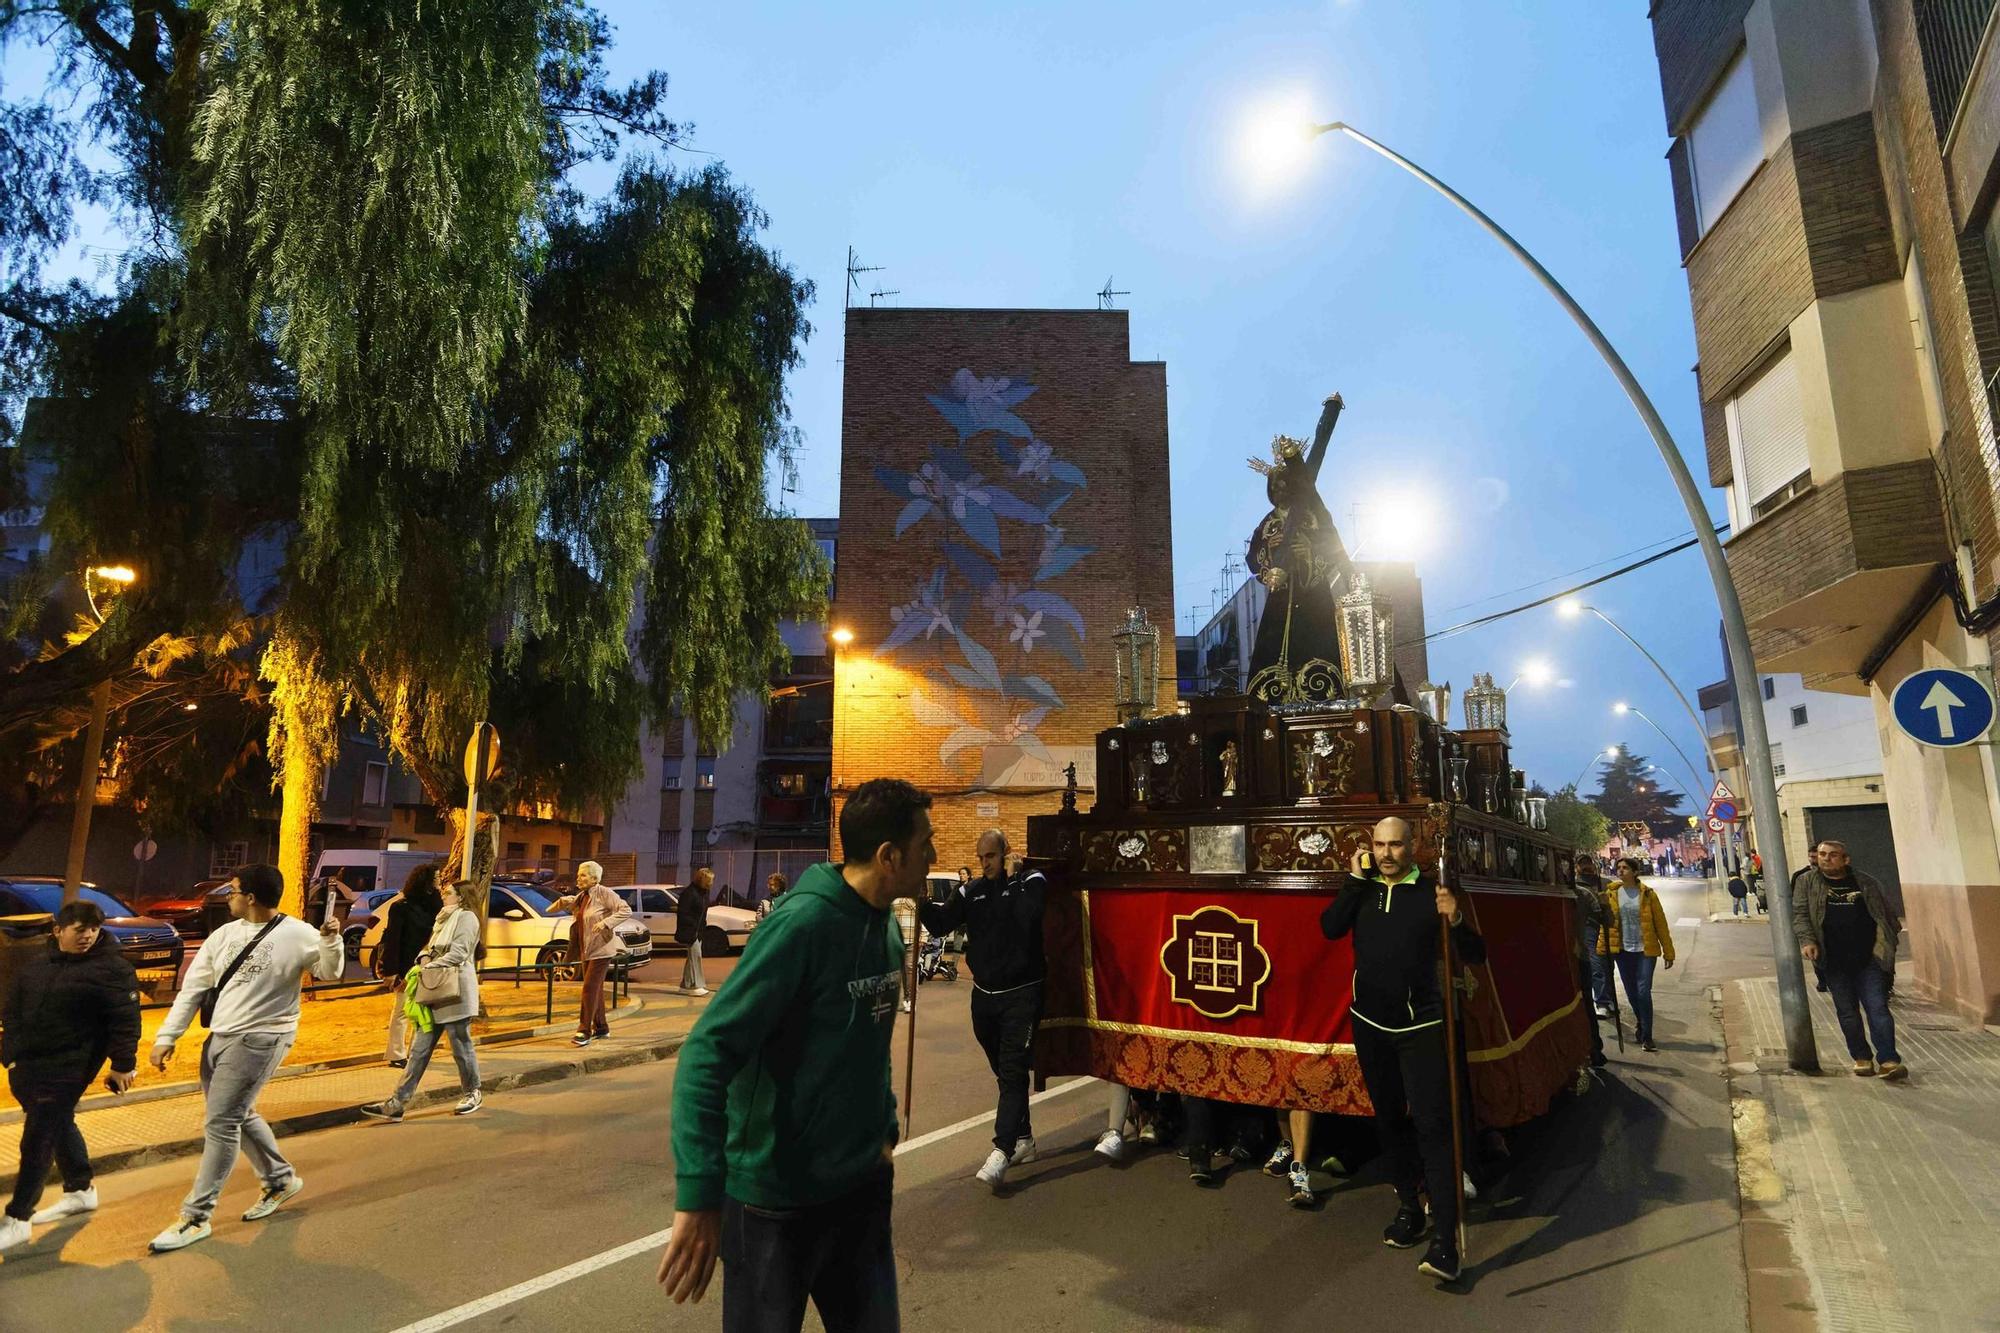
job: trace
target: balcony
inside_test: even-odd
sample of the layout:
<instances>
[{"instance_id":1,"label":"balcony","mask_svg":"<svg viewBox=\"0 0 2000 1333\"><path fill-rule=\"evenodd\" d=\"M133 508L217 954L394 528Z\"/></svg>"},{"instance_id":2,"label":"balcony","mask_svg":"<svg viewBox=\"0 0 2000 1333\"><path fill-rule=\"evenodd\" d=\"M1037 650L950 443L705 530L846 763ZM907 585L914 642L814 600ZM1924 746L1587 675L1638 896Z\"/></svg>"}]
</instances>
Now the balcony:
<instances>
[{"instance_id":1,"label":"balcony","mask_svg":"<svg viewBox=\"0 0 2000 1333\"><path fill-rule=\"evenodd\" d=\"M1847 471L1807 491L1741 532L1727 544L1728 559L1750 627L1758 671L1795 672L1822 678L1815 687L1860 694L1859 672L1926 592L1937 567L1949 559L1935 470L1929 458L1887 466Z\"/></svg>"},{"instance_id":2,"label":"balcony","mask_svg":"<svg viewBox=\"0 0 2000 1333\"><path fill-rule=\"evenodd\" d=\"M807 829L826 830L830 822L830 800L824 796L765 795L761 798L759 808L759 832L799 831Z\"/></svg>"}]
</instances>

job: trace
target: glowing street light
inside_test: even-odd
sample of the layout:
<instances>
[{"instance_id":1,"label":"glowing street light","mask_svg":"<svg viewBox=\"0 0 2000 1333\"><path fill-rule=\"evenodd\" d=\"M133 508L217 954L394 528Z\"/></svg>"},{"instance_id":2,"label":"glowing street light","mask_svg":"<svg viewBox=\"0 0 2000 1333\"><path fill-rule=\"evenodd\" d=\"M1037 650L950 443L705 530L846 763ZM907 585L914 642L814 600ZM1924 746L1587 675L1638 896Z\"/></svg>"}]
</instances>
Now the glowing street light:
<instances>
[{"instance_id":1,"label":"glowing street light","mask_svg":"<svg viewBox=\"0 0 2000 1333\"><path fill-rule=\"evenodd\" d=\"M1523 663L1517 675L1507 687L1507 692L1511 694L1517 686L1524 682L1533 687L1542 688L1552 684L1556 678L1556 667L1545 658L1535 658Z\"/></svg>"},{"instance_id":2,"label":"glowing street light","mask_svg":"<svg viewBox=\"0 0 2000 1333\"><path fill-rule=\"evenodd\" d=\"M855 638L854 632L846 626L842 626L833 629L829 637L834 644L841 647L851 645Z\"/></svg>"},{"instance_id":3,"label":"glowing street light","mask_svg":"<svg viewBox=\"0 0 2000 1333\"><path fill-rule=\"evenodd\" d=\"M1615 744L1603 749L1594 754L1570 786L1580 789L1580 785L1585 776L1599 764L1604 758L1613 758L1620 754L1620 747Z\"/></svg>"},{"instance_id":4,"label":"glowing street light","mask_svg":"<svg viewBox=\"0 0 2000 1333\"><path fill-rule=\"evenodd\" d=\"M1694 530L1716 595L1749 771L1751 807L1773 812L1779 808L1753 648L1739 595L1704 497L1678 445L1635 375L1597 324L1545 267L1493 219L1447 184L1409 159L1343 122L1301 123L1290 132L1274 133L1276 114L1290 110L1277 103L1265 108L1256 156L1266 171L1295 160L1298 139L1337 133L1393 163L1444 197L1508 251L1564 310L1595 349L1621 387L1655 445ZM1776 976L1789 1065L1805 1073L1820 1068L1803 979L1803 961L1792 937L1790 883L1782 837L1763 840L1773 906L1770 916Z\"/></svg>"}]
</instances>

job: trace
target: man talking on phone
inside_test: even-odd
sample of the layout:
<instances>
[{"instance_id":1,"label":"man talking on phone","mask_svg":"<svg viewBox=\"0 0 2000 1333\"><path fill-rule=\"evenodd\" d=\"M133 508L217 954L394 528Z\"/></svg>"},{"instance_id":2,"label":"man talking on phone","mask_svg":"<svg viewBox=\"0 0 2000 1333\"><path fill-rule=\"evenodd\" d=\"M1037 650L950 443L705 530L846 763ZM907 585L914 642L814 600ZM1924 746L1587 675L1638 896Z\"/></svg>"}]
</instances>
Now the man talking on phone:
<instances>
[{"instance_id":1,"label":"man talking on phone","mask_svg":"<svg viewBox=\"0 0 2000 1333\"><path fill-rule=\"evenodd\" d=\"M1435 1233L1418 1271L1448 1283L1459 1277L1458 1225L1459 1183L1454 1163L1448 1057L1443 1024L1445 999L1440 987L1440 917L1449 922L1454 951L1465 964L1485 961L1483 940L1463 918L1457 896L1415 865L1412 832L1407 821L1393 817L1380 821L1371 832L1372 852L1356 850L1350 875L1320 920L1329 940L1353 935L1354 983L1351 1016L1355 1049L1383 1145L1388 1150L1399 1207L1384 1234L1385 1245L1410 1249L1422 1239L1428 1225L1417 1195L1420 1183L1427 1187Z\"/></svg>"}]
</instances>

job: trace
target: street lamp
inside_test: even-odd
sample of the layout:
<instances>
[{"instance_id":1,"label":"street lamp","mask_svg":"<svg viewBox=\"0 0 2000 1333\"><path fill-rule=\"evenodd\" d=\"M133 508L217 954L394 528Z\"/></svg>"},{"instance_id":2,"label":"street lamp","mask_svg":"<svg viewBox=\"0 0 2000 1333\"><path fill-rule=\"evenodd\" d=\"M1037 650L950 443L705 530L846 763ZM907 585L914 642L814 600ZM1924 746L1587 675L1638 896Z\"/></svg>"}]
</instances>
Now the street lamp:
<instances>
[{"instance_id":1,"label":"street lamp","mask_svg":"<svg viewBox=\"0 0 2000 1333\"><path fill-rule=\"evenodd\" d=\"M1616 745L1611 745L1595 753L1578 775L1570 786L1579 788L1584 777L1600 763L1605 757L1614 757L1620 753L1620 747Z\"/></svg>"},{"instance_id":2,"label":"street lamp","mask_svg":"<svg viewBox=\"0 0 2000 1333\"><path fill-rule=\"evenodd\" d=\"M62 899L65 904L78 898L86 861L88 840L97 790L97 779L107 721L112 682L108 676L93 687L91 712L79 764L69 844L67 852ZM123 564L85 567L80 576L83 594L93 622L93 633L104 625L113 596L137 582L137 571ZM104 607L99 606L97 583L106 599Z\"/></svg>"},{"instance_id":3,"label":"street lamp","mask_svg":"<svg viewBox=\"0 0 2000 1333\"><path fill-rule=\"evenodd\" d=\"M842 647L850 645L856 639L853 630L845 626L833 628L829 636L833 644Z\"/></svg>"},{"instance_id":4,"label":"street lamp","mask_svg":"<svg viewBox=\"0 0 2000 1333\"><path fill-rule=\"evenodd\" d=\"M1717 598L1749 771L1753 808L1777 811L1777 791L1769 755L1769 739L1759 697L1756 663L1740 599L1706 504L1681 452L1647 394L1608 338L1561 284L1505 230L1463 196L1413 162L1343 122L1300 125L1299 136L1307 140L1337 132L1397 165L1449 200L1519 261L1560 305L1594 347L1627 396L1655 444L1692 524ZM1817 1072L1819 1065L1804 985L1802 959L1790 930L1791 904L1789 874L1782 838L1765 839L1773 908L1769 918L1789 1066L1802 1071Z\"/></svg>"},{"instance_id":5,"label":"street lamp","mask_svg":"<svg viewBox=\"0 0 2000 1333\"><path fill-rule=\"evenodd\" d=\"M1633 714L1645 721L1671 746L1687 767L1690 775L1695 777L1697 792L1700 785L1700 780L1692 763L1671 736L1643 711L1622 701L1613 704L1613 710L1617 715Z\"/></svg>"},{"instance_id":6,"label":"street lamp","mask_svg":"<svg viewBox=\"0 0 2000 1333\"><path fill-rule=\"evenodd\" d=\"M1510 695L1517 686L1524 681L1533 687L1545 687L1555 680L1556 674L1554 666L1545 659L1536 658L1523 664L1513 681L1505 689Z\"/></svg>"},{"instance_id":7,"label":"street lamp","mask_svg":"<svg viewBox=\"0 0 2000 1333\"><path fill-rule=\"evenodd\" d=\"M1702 741L1712 776L1720 776L1720 767L1715 761L1705 727L1697 711L1671 675L1651 652L1616 621L1598 608L1567 598L1557 604L1558 614L1565 619L1575 619L1586 613L1595 616L1631 644L1653 667L1669 687L1684 708Z\"/></svg>"}]
</instances>

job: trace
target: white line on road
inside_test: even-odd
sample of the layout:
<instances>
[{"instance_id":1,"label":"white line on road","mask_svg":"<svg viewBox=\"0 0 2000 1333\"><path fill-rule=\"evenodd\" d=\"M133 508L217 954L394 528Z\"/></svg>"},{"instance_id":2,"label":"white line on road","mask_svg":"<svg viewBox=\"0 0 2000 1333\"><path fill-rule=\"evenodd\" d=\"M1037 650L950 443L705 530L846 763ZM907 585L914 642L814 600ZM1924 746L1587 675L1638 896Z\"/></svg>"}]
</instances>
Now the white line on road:
<instances>
[{"instance_id":1,"label":"white line on road","mask_svg":"<svg viewBox=\"0 0 2000 1333\"><path fill-rule=\"evenodd\" d=\"M628 1242L492 1294L397 1329L393 1333L437 1333L665 1245L671 1234L671 1227ZM984 1113L904 1142L893 1151L898 1156L990 1122L991 1113ZM1097 1081L1093 1078L1082 1077L1050 1087L1028 1099L1035 1105Z\"/></svg>"}]
</instances>

